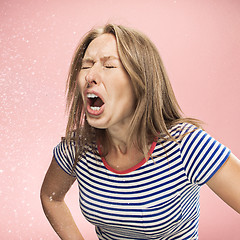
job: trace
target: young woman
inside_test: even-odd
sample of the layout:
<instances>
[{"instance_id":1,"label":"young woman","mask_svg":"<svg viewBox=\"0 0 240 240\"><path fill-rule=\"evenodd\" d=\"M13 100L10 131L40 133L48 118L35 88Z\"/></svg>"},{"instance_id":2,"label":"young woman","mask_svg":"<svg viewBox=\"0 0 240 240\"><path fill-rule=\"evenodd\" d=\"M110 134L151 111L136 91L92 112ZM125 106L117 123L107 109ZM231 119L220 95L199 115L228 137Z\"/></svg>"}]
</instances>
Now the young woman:
<instances>
[{"instance_id":1,"label":"young woman","mask_svg":"<svg viewBox=\"0 0 240 240\"><path fill-rule=\"evenodd\" d=\"M44 211L49 221L61 239L83 239L64 201L64 197L74 181L78 180L80 208L87 220L96 226L96 232L99 239L159 239L198 239L199 205L199 189L205 183L230 206L240 213L240 161L224 146L215 140L200 128L199 121L182 117L180 110L156 47L146 36L139 32L122 26L109 24L101 28L91 30L80 43L75 53L68 78L68 85L67 106L69 110L69 117L65 138L55 147L52 161L43 183L41 191L41 199Z\"/></svg>"}]
</instances>

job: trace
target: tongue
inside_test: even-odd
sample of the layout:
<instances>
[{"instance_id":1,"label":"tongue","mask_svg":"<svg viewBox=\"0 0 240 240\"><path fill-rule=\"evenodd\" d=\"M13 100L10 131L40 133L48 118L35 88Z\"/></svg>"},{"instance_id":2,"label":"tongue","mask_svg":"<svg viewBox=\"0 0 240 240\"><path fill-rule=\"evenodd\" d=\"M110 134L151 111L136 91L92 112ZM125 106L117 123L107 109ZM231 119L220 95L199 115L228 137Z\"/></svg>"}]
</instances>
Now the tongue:
<instances>
[{"instance_id":1,"label":"tongue","mask_svg":"<svg viewBox=\"0 0 240 240\"><path fill-rule=\"evenodd\" d=\"M94 103L93 106L96 107L101 107L103 104L102 100L98 97Z\"/></svg>"}]
</instances>

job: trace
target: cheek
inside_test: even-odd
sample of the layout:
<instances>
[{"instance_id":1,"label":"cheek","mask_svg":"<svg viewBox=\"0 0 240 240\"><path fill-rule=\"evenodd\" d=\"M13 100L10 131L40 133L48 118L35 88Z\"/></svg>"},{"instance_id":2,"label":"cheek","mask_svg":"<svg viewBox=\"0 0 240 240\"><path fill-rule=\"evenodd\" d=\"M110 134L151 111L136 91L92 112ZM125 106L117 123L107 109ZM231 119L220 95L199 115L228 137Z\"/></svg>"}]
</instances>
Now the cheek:
<instances>
[{"instance_id":1,"label":"cheek","mask_svg":"<svg viewBox=\"0 0 240 240\"><path fill-rule=\"evenodd\" d=\"M134 107L135 109L136 103L136 98L133 91L131 84L130 85L129 81L125 81L127 82L122 82L122 84L120 84L114 89L116 90L114 96L115 94L115 104L119 104L119 105L124 107L127 111L131 110L132 111Z\"/></svg>"}]
</instances>

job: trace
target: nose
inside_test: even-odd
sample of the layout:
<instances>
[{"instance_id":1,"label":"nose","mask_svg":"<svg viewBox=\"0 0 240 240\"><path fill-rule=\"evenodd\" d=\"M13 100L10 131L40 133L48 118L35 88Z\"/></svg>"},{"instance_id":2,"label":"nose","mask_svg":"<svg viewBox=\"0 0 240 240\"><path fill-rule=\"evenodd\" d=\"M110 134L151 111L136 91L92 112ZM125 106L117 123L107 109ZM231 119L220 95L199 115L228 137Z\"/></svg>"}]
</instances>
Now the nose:
<instances>
[{"instance_id":1,"label":"nose","mask_svg":"<svg viewBox=\"0 0 240 240\"><path fill-rule=\"evenodd\" d=\"M96 69L93 69L93 66L86 75L85 78L86 82L91 85L99 85L100 81L100 77L98 71L97 73Z\"/></svg>"}]
</instances>

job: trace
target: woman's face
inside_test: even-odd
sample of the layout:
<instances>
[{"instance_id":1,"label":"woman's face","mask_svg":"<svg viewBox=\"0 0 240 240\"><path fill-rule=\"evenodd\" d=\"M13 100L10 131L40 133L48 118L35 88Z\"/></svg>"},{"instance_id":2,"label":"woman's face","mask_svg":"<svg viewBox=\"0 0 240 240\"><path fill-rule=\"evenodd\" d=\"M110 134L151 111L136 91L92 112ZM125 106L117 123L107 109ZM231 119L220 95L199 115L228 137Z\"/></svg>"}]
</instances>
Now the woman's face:
<instances>
[{"instance_id":1,"label":"woman's face","mask_svg":"<svg viewBox=\"0 0 240 240\"><path fill-rule=\"evenodd\" d=\"M135 109L135 99L130 79L119 58L115 37L111 34L103 34L92 41L89 45L84 56L81 69L78 77L78 81L83 99L85 111L88 123L95 128L108 129L124 129L124 127L128 127Z\"/></svg>"}]
</instances>

